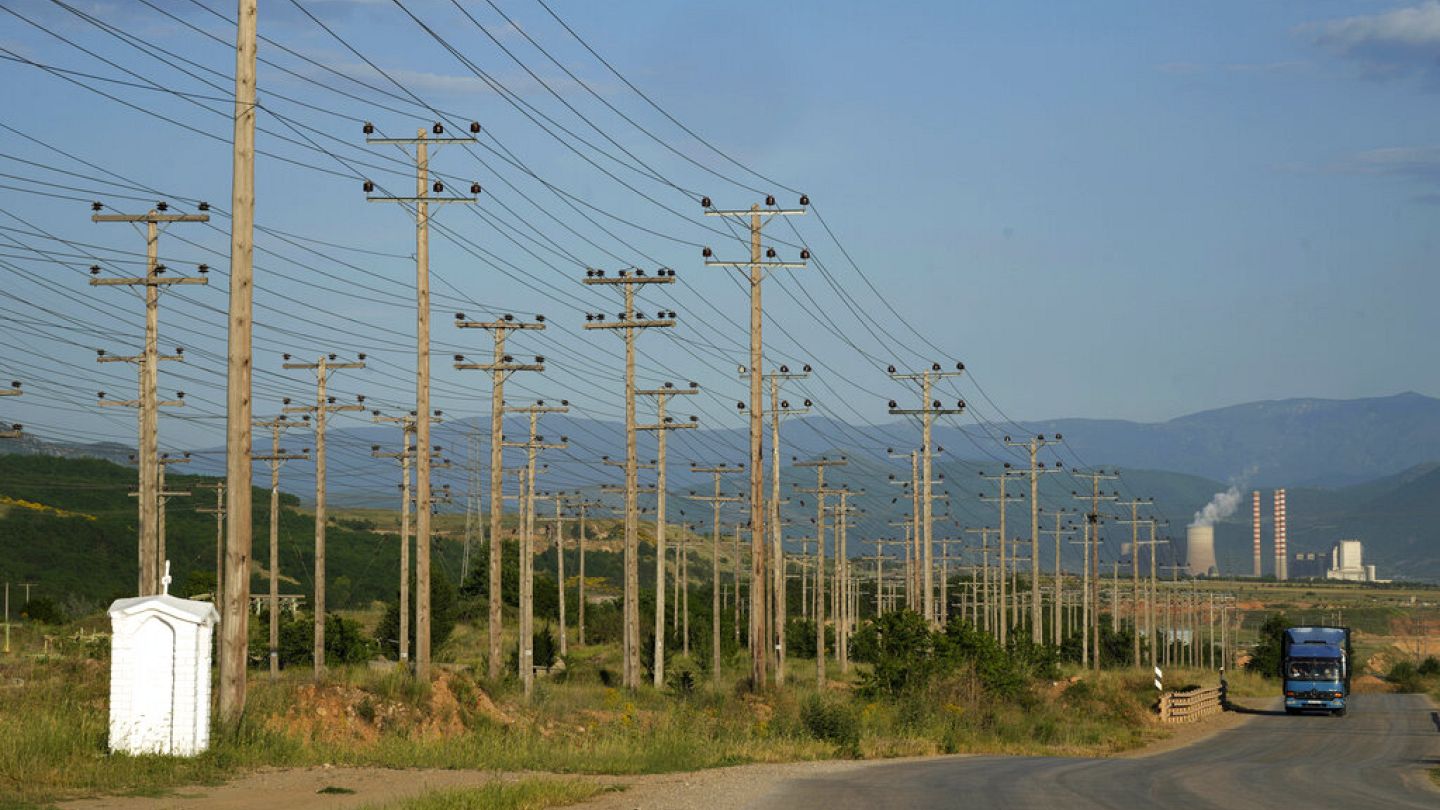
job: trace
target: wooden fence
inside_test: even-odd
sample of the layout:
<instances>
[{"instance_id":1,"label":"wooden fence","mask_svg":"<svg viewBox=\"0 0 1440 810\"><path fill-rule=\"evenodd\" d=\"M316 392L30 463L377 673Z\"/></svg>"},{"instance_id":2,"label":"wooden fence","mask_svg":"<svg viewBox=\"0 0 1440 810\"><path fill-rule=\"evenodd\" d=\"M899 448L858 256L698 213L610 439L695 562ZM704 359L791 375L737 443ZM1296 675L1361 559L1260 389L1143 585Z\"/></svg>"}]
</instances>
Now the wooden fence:
<instances>
[{"instance_id":1,"label":"wooden fence","mask_svg":"<svg viewBox=\"0 0 1440 810\"><path fill-rule=\"evenodd\" d=\"M1166 723L1188 723L1223 711L1225 706L1225 685L1214 687L1202 688L1184 692L1166 692L1161 694L1158 707L1160 721Z\"/></svg>"}]
</instances>

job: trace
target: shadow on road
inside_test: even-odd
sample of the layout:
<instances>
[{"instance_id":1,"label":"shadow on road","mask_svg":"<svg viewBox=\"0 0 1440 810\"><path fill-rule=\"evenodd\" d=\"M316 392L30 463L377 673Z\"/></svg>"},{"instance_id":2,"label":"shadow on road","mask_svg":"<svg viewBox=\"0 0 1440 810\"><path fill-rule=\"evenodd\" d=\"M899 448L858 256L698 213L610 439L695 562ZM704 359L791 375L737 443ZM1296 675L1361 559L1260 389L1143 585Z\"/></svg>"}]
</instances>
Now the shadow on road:
<instances>
[{"instance_id":1,"label":"shadow on road","mask_svg":"<svg viewBox=\"0 0 1440 810\"><path fill-rule=\"evenodd\" d=\"M1225 708L1228 711L1240 714L1264 716L1287 716L1287 713L1282 709L1264 709L1254 708L1235 703L1231 703ZM1440 724L1440 720L1437 720L1437 724Z\"/></svg>"},{"instance_id":2,"label":"shadow on road","mask_svg":"<svg viewBox=\"0 0 1440 810\"><path fill-rule=\"evenodd\" d=\"M1440 712L1434 711L1430 712L1430 717L1437 729L1437 731L1440 731Z\"/></svg>"}]
</instances>

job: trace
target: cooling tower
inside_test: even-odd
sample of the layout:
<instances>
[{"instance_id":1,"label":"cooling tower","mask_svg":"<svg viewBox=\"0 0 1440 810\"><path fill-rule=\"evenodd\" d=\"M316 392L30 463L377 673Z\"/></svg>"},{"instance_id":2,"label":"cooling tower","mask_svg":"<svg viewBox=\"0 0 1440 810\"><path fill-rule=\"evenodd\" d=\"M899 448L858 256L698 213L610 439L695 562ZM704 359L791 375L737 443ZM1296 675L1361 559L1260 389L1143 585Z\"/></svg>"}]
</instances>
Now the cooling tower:
<instances>
[{"instance_id":1,"label":"cooling tower","mask_svg":"<svg viewBox=\"0 0 1440 810\"><path fill-rule=\"evenodd\" d=\"M1214 548L1214 530L1212 525L1193 525L1187 528L1187 572L1192 576L1218 574Z\"/></svg>"}]
</instances>

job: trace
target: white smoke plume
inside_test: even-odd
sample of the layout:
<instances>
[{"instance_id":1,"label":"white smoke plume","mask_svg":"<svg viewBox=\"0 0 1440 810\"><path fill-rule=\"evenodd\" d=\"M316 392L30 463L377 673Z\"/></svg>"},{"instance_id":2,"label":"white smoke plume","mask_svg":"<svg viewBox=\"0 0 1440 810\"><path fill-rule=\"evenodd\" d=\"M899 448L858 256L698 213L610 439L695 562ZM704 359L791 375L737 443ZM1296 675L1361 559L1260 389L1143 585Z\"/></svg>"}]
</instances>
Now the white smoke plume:
<instances>
[{"instance_id":1,"label":"white smoke plume","mask_svg":"<svg viewBox=\"0 0 1440 810\"><path fill-rule=\"evenodd\" d=\"M1193 526L1211 526L1216 522L1226 518L1233 514L1240 504L1242 499L1241 492L1237 486L1232 485L1227 491L1216 494L1209 503L1194 515Z\"/></svg>"}]
</instances>

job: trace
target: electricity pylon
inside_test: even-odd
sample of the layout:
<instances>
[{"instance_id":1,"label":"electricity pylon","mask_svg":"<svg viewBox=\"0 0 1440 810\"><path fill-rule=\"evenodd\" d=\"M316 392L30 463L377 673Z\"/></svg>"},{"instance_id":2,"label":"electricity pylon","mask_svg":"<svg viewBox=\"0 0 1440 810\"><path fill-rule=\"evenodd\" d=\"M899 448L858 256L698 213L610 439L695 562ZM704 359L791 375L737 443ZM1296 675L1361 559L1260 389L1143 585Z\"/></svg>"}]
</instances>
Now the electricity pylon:
<instances>
[{"instance_id":1,"label":"electricity pylon","mask_svg":"<svg viewBox=\"0 0 1440 810\"><path fill-rule=\"evenodd\" d=\"M545 328L544 317L537 315L534 322L517 321L511 313L491 321L470 321L461 313L456 313L456 327L461 328L476 328L491 331L493 338L493 360L489 363L467 363L463 354L454 355L454 367L458 370L488 370L492 377L489 486L490 490L488 592L488 618L487 625L488 647L487 673L492 680L500 678L503 658L502 642L503 606L501 591L502 549L500 534L503 512L503 430L504 386L510 374L520 371L544 372L543 357L536 356L534 364L518 362L506 352L506 340L510 331L541 330Z\"/></svg>"},{"instance_id":2,"label":"electricity pylon","mask_svg":"<svg viewBox=\"0 0 1440 810\"><path fill-rule=\"evenodd\" d=\"M653 682L656 689L664 685L664 620L665 616L666 520L667 491L666 484L666 465L667 435L672 430L697 428L698 417L692 416L688 422L675 422L672 417L667 415L666 408L670 397L680 395L696 395L699 389L698 383L691 382L688 388L678 389L668 381L661 388L635 390L634 395L653 397L656 402L656 419L654 423L635 425L637 430L654 432L657 437L656 483L657 501L655 541L656 587Z\"/></svg>"},{"instance_id":3,"label":"electricity pylon","mask_svg":"<svg viewBox=\"0 0 1440 810\"><path fill-rule=\"evenodd\" d=\"M623 683L627 689L633 690L639 687L641 667L640 659L638 550L638 489L637 428L635 408L635 340L640 330L651 328L670 328L676 324L673 311L654 319L647 319L635 309L635 288L642 285L675 283L674 270L662 268L653 276L646 276L643 270L620 270L615 277L607 277L604 270L589 269L583 283L590 285L612 285L622 287L624 308L616 321L604 321L604 314L587 314L586 330L622 330L625 344L625 412L626 416L624 592Z\"/></svg>"},{"instance_id":4,"label":"electricity pylon","mask_svg":"<svg viewBox=\"0 0 1440 810\"><path fill-rule=\"evenodd\" d=\"M371 194L376 188L371 180L363 181L368 202L390 202L414 207L416 230L416 308L417 315L416 420L415 430L417 447L430 447L430 323L431 309L429 279L429 205L448 203L474 204L480 191L479 183L472 184L468 196L431 196L444 194L444 185L441 181L429 182L429 145L473 142L480 129L479 123L470 123L470 136L445 136L442 124L434 123L429 133L421 127L414 138L373 138L374 126L367 122L363 127L367 144L415 147L416 191L414 196L379 196ZM416 524L416 577L417 581L416 652L416 676L423 682L428 681L431 656L430 629L431 464L428 453L421 452L415 459L416 483L418 490Z\"/></svg>"},{"instance_id":5,"label":"electricity pylon","mask_svg":"<svg viewBox=\"0 0 1440 810\"><path fill-rule=\"evenodd\" d=\"M713 495L699 496L692 491L688 497L692 500L711 503L713 511L712 534L712 678L717 687L720 682L720 566L719 560L720 516L722 503L742 502L744 498L737 496L721 496L721 479L724 475L744 472L744 465L730 466L723 463L717 466L701 467L691 463L690 471L696 474L711 474L713 478Z\"/></svg>"},{"instance_id":6,"label":"electricity pylon","mask_svg":"<svg viewBox=\"0 0 1440 810\"><path fill-rule=\"evenodd\" d=\"M525 449L527 457L521 519L519 573L520 577L519 649L517 661L526 698L533 694L534 678L533 583L536 461L539 451L547 449L564 449L568 447L568 438L562 435L560 442L547 443L538 431L540 415L551 413L569 413L568 401L562 400L560 406L547 406L542 399L531 406L503 408L505 413L523 413L529 416L529 432L526 442L504 442L502 446Z\"/></svg>"},{"instance_id":7,"label":"electricity pylon","mask_svg":"<svg viewBox=\"0 0 1440 810\"><path fill-rule=\"evenodd\" d=\"M757 204L746 210L722 210L714 209L708 196L701 201L706 216L748 219L750 256L748 261L716 261L709 246L702 249L706 267L723 267L746 271L750 294L749 427L750 503L751 559L750 624L751 682L757 689L766 687L769 657L766 643L752 643L770 637L766 622L766 604L765 503L763 495L762 440L762 380L763 358L761 287L769 271L787 268L804 268L809 257L809 250L801 250L801 262L780 261L774 248L762 248L763 227L776 216L804 215L809 197L801 195L799 209L779 209L773 196L767 196L764 208Z\"/></svg>"},{"instance_id":8,"label":"electricity pylon","mask_svg":"<svg viewBox=\"0 0 1440 810\"><path fill-rule=\"evenodd\" d=\"M923 614L928 622L935 624L933 577L933 557L932 466L933 458L932 427L936 415L958 414L963 412L965 405L963 401L957 401L955 408L945 408L938 399L932 399L933 384L939 379L960 376L964 369L964 363L956 363L956 371L943 371L939 363L932 363L931 368L915 373L900 373L891 365L888 370L892 379L917 381L921 384L921 408L900 408L895 400L889 401L889 414L894 415L919 415L922 425L921 468L921 490L919 494L922 512L918 513L921 533L922 601Z\"/></svg>"},{"instance_id":9,"label":"electricity pylon","mask_svg":"<svg viewBox=\"0 0 1440 810\"><path fill-rule=\"evenodd\" d=\"M174 223L201 223L209 221L208 204L201 202L198 214L168 214L168 204L161 202L145 214L104 214L102 204L97 202L92 205L92 222L144 223L146 227L146 273L141 277L101 278L99 266L91 266L90 286L143 286L145 305L145 340L142 355L123 361L138 362L140 371L139 400L139 443L137 453L139 461L139 596L158 594L163 564L159 547L158 522L159 499L158 488L158 362L163 359L179 359L179 351L175 357L161 357L158 349L159 293L162 286L209 283L203 276L209 269L203 264L199 268L202 277L165 276L167 269L158 259L158 241L162 227Z\"/></svg>"},{"instance_id":10,"label":"electricity pylon","mask_svg":"<svg viewBox=\"0 0 1440 810\"><path fill-rule=\"evenodd\" d=\"M1062 471L1061 462L1056 461L1054 466L1048 467L1037 459L1041 447L1060 442L1064 438L1057 433L1052 440L1040 434L1024 442L1012 442L1009 436L1005 437L1005 445L1013 447L1025 447L1028 451L1030 464L1027 472L1030 482L1031 529L1030 539L1031 573L1031 631L1032 643L1039 645L1043 639L1043 629L1040 586L1039 513L1039 502L1038 481L1041 474Z\"/></svg>"},{"instance_id":11,"label":"electricity pylon","mask_svg":"<svg viewBox=\"0 0 1440 810\"><path fill-rule=\"evenodd\" d=\"M782 685L785 679L786 645L786 573L783 548L783 529L780 514L781 501L780 444L780 422L782 417L807 414L812 403L809 399L804 400L803 408L792 408L788 400L780 399L780 389L783 382L808 378L812 368L807 363L801 372L792 372L787 365L781 365L777 371L762 375L762 381L769 383L770 399L769 414L771 418L771 496L769 502L769 523L772 560L771 614L776 658L775 669L776 685Z\"/></svg>"},{"instance_id":12,"label":"electricity pylon","mask_svg":"<svg viewBox=\"0 0 1440 810\"><path fill-rule=\"evenodd\" d=\"M270 454L252 455L252 460L268 461L270 469L268 592L269 621L268 656L270 676L272 681L279 678L279 602L278 579L279 557L279 471L286 460L309 460L309 448L298 454L291 454L279 445L281 432L298 424L291 422L282 414L270 420L256 420L252 427L271 428L272 445Z\"/></svg>"},{"instance_id":13,"label":"electricity pylon","mask_svg":"<svg viewBox=\"0 0 1440 810\"><path fill-rule=\"evenodd\" d=\"M816 572L814 593L815 607L813 616L816 624L816 671L817 685L823 687L826 679L825 662L825 603L824 599L825 559L825 531L826 495L839 492L840 488L833 488L825 486L825 470L830 467L846 466L849 460L842 456L837 459L822 458L817 460L801 461L792 458L792 465L798 467L811 467L816 470L817 482L814 488L796 488L800 492L815 495L817 500L816 535Z\"/></svg>"},{"instance_id":14,"label":"electricity pylon","mask_svg":"<svg viewBox=\"0 0 1440 810\"><path fill-rule=\"evenodd\" d=\"M365 354L360 354L355 362L340 362L335 354L321 355L315 363L290 362L290 354L284 354L282 368L314 370L316 378L316 406L290 406L286 397L282 413L309 414L313 416L311 423L316 436L315 449L316 481L314 586L313 610L314 614L314 676L318 681L324 673L325 659L326 580L325 574L326 500L326 467L325 436L329 413L364 410L363 404L339 405L334 397L327 395L329 376L336 370L365 368ZM362 404L364 396L357 398Z\"/></svg>"}]
</instances>

